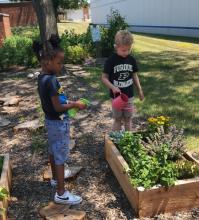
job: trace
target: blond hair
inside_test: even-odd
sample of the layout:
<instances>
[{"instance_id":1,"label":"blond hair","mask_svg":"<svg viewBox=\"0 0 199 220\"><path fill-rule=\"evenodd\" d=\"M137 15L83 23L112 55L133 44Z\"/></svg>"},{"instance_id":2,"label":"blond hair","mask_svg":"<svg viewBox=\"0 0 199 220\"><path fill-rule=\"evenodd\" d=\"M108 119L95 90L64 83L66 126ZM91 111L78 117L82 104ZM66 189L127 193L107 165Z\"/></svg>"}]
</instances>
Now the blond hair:
<instances>
[{"instance_id":1,"label":"blond hair","mask_svg":"<svg viewBox=\"0 0 199 220\"><path fill-rule=\"evenodd\" d=\"M131 46L133 44L134 40L132 34L127 30L121 30L117 32L115 36L115 45L113 46L117 46L126 45Z\"/></svg>"}]
</instances>

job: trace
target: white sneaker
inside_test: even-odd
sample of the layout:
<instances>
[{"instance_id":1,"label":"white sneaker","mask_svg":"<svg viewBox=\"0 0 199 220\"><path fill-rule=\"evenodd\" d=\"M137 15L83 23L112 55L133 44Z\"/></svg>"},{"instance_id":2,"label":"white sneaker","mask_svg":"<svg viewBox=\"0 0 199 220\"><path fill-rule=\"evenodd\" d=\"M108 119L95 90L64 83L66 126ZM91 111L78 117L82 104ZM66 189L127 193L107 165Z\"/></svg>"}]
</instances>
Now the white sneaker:
<instances>
[{"instance_id":1,"label":"white sneaker","mask_svg":"<svg viewBox=\"0 0 199 220\"><path fill-rule=\"evenodd\" d=\"M74 195L68 191L65 191L63 195L59 196L57 192L55 193L54 200L55 203L64 204L69 204L74 205L78 204L82 202L82 198L80 196Z\"/></svg>"}]
</instances>

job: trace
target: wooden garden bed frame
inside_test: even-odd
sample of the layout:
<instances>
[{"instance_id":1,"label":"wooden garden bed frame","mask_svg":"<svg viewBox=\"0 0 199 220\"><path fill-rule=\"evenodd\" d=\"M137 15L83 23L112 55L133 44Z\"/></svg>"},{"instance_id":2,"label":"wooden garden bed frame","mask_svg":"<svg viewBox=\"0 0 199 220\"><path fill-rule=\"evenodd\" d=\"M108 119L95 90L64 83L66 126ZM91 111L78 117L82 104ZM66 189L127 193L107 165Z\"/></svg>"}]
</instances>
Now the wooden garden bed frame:
<instances>
[{"instance_id":1,"label":"wooden garden bed frame","mask_svg":"<svg viewBox=\"0 0 199 220\"><path fill-rule=\"evenodd\" d=\"M166 187L153 188L148 190L139 190L139 186L138 188L133 187L130 182L128 174L125 171L128 165L119 151L114 144L106 134L105 139L105 157L118 181L123 190L127 197L131 205L134 209L138 217L153 217L156 215L163 213L174 213L177 211L189 211L195 207L199 207L199 177L191 179L183 180L177 180L175 186L166 188Z\"/></svg>"},{"instance_id":2,"label":"wooden garden bed frame","mask_svg":"<svg viewBox=\"0 0 199 220\"><path fill-rule=\"evenodd\" d=\"M12 179L11 167L9 154L2 154L4 155L0 155L0 156L4 157L2 171L0 181L0 187L2 187L6 188L8 192L10 192L11 186L11 177ZM9 195L8 198L3 199L3 201L0 201L0 208L2 208L6 210L1 216L0 214L0 220L7 220L7 211L8 205Z\"/></svg>"}]
</instances>

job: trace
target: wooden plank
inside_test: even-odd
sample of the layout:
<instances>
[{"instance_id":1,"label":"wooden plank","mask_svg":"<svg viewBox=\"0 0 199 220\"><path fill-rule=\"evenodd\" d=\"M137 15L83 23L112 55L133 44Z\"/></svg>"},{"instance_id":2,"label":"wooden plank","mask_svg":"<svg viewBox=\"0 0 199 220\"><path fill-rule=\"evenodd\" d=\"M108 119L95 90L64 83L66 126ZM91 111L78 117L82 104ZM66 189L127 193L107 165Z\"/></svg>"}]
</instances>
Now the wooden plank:
<instances>
[{"instance_id":1,"label":"wooden plank","mask_svg":"<svg viewBox=\"0 0 199 220\"><path fill-rule=\"evenodd\" d=\"M69 209L71 207L68 205L57 204L53 202L51 202L46 206L44 207L39 210L39 215L40 213L41 217L46 218L48 216L55 215L55 214L64 212L64 211Z\"/></svg>"},{"instance_id":2,"label":"wooden plank","mask_svg":"<svg viewBox=\"0 0 199 220\"><path fill-rule=\"evenodd\" d=\"M126 168L128 168L128 165L116 147L113 143L108 137L109 136L105 136L105 157L122 188L127 197L130 202L136 213L138 213L139 198L139 194L137 189L133 188L129 180L129 176L128 175L125 171Z\"/></svg>"},{"instance_id":3,"label":"wooden plank","mask_svg":"<svg viewBox=\"0 0 199 220\"><path fill-rule=\"evenodd\" d=\"M184 153L184 157L189 160L195 162L199 165L199 160L198 160L192 156L192 153L194 152L189 151L191 152L186 152Z\"/></svg>"},{"instance_id":4,"label":"wooden plank","mask_svg":"<svg viewBox=\"0 0 199 220\"><path fill-rule=\"evenodd\" d=\"M50 202L47 207L41 208L39 211L39 215L40 213L41 217L47 220L86 220L86 213L83 211L78 211L71 209L70 210L70 205L67 205L57 204L53 202Z\"/></svg>"},{"instance_id":5,"label":"wooden plank","mask_svg":"<svg viewBox=\"0 0 199 220\"><path fill-rule=\"evenodd\" d=\"M78 211L70 209L66 211L61 214L57 214L47 217L46 220L86 220L86 212L82 211Z\"/></svg>"},{"instance_id":6,"label":"wooden plank","mask_svg":"<svg viewBox=\"0 0 199 220\"><path fill-rule=\"evenodd\" d=\"M156 189L146 190L142 192L139 192L140 203L139 204L140 207L139 214L140 217L152 217L159 214L164 213L174 213L177 211L190 211L191 209L199 206L199 178L196 178L196 180L191 179L188 181L181 181L182 183L181 185L179 180L176 186L170 187L169 188L161 187Z\"/></svg>"}]
</instances>

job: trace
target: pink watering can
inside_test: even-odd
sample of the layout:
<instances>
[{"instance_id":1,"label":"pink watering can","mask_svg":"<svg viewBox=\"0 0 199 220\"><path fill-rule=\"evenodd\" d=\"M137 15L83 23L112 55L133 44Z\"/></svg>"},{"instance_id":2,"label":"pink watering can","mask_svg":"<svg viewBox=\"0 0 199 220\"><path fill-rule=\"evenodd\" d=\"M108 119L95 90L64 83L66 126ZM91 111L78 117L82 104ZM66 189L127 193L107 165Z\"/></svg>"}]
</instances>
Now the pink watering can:
<instances>
[{"instance_id":1,"label":"pink watering can","mask_svg":"<svg viewBox=\"0 0 199 220\"><path fill-rule=\"evenodd\" d=\"M128 96L122 93L118 96L116 97L112 100L112 107L117 110L120 110L126 107L128 103Z\"/></svg>"}]
</instances>

